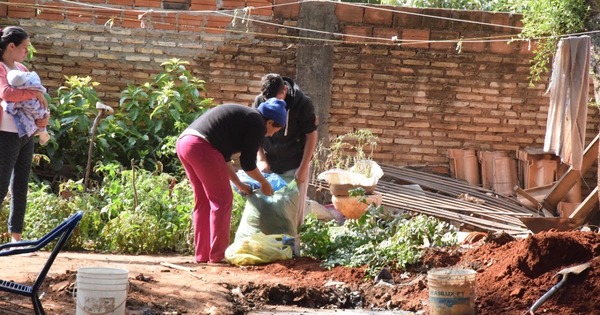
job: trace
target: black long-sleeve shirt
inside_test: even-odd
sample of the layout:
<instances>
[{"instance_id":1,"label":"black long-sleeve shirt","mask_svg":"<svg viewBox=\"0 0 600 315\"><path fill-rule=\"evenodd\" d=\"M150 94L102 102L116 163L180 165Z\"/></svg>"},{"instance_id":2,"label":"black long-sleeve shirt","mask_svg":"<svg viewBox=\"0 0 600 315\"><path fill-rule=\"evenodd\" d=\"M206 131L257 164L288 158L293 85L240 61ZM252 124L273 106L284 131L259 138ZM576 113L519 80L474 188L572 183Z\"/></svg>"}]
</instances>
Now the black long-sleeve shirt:
<instances>
[{"instance_id":1,"label":"black long-sleeve shirt","mask_svg":"<svg viewBox=\"0 0 600 315\"><path fill-rule=\"evenodd\" d=\"M286 82L291 86L288 90L285 100L286 104L286 109L289 110L287 126L283 128L271 137L265 138L263 145L264 153L271 170L277 174L281 174L292 169L298 168L302 161L306 139L306 135L317 130L315 109L311 99L303 93L291 78L283 77ZM266 100L262 94L255 97L253 107L257 108L260 104Z\"/></svg>"},{"instance_id":2,"label":"black long-sleeve shirt","mask_svg":"<svg viewBox=\"0 0 600 315\"><path fill-rule=\"evenodd\" d=\"M196 131L203 135L210 144L222 154L226 162L230 161L233 154L239 152L241 168L245 171L250 171L256 168L256 154L266 134L266 126L264 118L256 109L242 105L232 104L224 104L212 108L192 122L188 128Z\"/></svg>"}]
</instances>

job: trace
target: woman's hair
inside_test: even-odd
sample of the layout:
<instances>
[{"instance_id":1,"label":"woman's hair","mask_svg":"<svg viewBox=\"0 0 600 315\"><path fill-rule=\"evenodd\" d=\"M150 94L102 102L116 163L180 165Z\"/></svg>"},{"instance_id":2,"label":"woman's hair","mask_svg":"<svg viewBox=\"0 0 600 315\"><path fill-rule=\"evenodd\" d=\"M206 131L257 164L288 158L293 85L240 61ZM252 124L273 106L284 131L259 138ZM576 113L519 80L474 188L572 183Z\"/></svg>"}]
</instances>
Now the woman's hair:
<instances>
[{"instance_id":1,"label":"woman's hair","mask_svg":"<svg viewBox=\"0 0 600 315\"><path fill-rule=\"evenodd\" d=\"M30 37L23 28L15 26L9 26L0 30L0 60L2 60L5 51L7 46L12 43L16 46L20 45L23 41Z\"/></svg>"},{"instance_id":2,"label":"woman's hair","mask_svg":"<svg viewBox=\"0 0 600 315\"><path fill-rule=\"evenodd\" d=\"M270 73L265 75L261 78L261 89L263 96L267 99L274 97L281 92L282 92L285 86L285 83L283 79L279 74Z\"/></svg>"},{"instance_id":3,"label":"woman's hair","mask_svg":"<svg viewBox=\"0 0 600 315\"><path fill-rule=\"evenodd\" d=\"M273 127L276 128L283 128L283 126L275 121L275 120L263 116L265 123L269 120L273 121Z\"/></svg>"}]
</instances>

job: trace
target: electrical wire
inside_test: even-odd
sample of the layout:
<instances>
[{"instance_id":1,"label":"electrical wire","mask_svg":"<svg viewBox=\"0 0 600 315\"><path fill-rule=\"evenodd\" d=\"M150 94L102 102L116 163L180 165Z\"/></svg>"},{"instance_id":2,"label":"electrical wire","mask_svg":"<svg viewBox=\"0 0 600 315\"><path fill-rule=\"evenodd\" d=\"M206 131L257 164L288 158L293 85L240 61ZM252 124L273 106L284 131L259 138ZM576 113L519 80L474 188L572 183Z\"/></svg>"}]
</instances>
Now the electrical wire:
<instances>
[{"instance_id":1,"label":"electrical wire","mask_svg":"<svg viewBox=\"0 0 600 315\"><path fill-rule=\"evenodd\" d=\"M242 23L248 23L250 22L294 30L296 31L320 34L325 34L334 37L362 39L366 41L360 42L356 41L353 43L362 45L369 44L410 45L414 45L434 43L456 43L461 42L465 43L503 41L503 42L516 40L509 35L494 36L490 37L466 38L450 40L417 40L399 39L395 37L386 38L330 32L297 27L264 21L250 18L245 14ZM487 23L458 19L441 17L430 15L411 12L391 10L384 8L366 6L354 3L349 3L326 0L307 0L301 1L264 6L256 7L246 7L241 9L223 10L217 10L185 11L184 13L193 15L198 14L209 14L211 13L229 17L237 20L239 11L244 11L247 13L254 9L267 9L282 6L298 5L304 2L323 2L355 6L370 9L417 15L437 19L445 19L460 22L482 24L497 27L505 27L505 25ZM305 36L296 36L280 34L275 35L271 34L264 34L247 31L243 33L250 33L256 35L266 35L270 37L275 37L290 38L337 43L342 43L344 40L313 38ZM148 13L153 14L169 14L174 13L178 14L183 12L178 10L155 10L128 10L136 12L146 12L142 16ZM84 4L67 0L58 0L62 2L74 5L83 5L86 7L100 9L105 9L108 7L92 4ZM240 33L239 31L231 30L226 30L229 32Z\"/></svg>"},{"instance_id":2,"label":"electrical wire","mask_svg":"<svg viewBox=\"0 0 600 315\"><path fill-rule=\"evenodd\" d=\"M85 16L115 20L117 16L97 13L93 10L114 11L120 13L119 21L140 22L140 27L144 28L146 24L165 25L173 25L171 23L152 21L151 17L157 14L170 14L205 15L214 14L228 17L232 19L232 23L235 27L236 21L241 19L241 23L248 25L246 30L229 29L214 27L204 27L204 29L234 33L269 37L317 41L329 43L349 43L342 38L359 39L350 43L358 45L402 45L406 46L441 43L454 43L458 45L465 43L481 43L527 41L544 39L561 38L570 36L587 35L598 33L599 31L582 32L557 36L543 36L532 38L521 38L516 34L502 35L482 37L432 40L416 40L402 39L395 36L387 38L322 31L275 23L249 17L252 10L259 9L265 9L300 4L304 2L317 2L334 3L338 5L344 5L376 10L389 11L395 13L414 15L436 19L447 20L464 23L472 23L495 27L507 27L513 29L522 29L517 27L430 15L425 14L364 5L359 3L351 3L326 0L308 0L255 7L247 7L239 9L220 10L183 11L179 10L127 9L86 3L76 2L69 0L59 0L60 2L79 7L71 10L63 6L14 2L6 2L5 5L18 7L31 8L38 10L59 13L66 15L75 14L79 16ZM302 32L328 35L333 38L316 38L308 36L299 36L283 34L269 34L257 32L251 32L248 26L250 22L260 24ZM180 30L193 30L199 26L179 25ZM124 17L126 13L138 13L138 19ZM244 12L243 17L239 17L240 12ZM86 10L92 11L89 15Z\"/></svg>"}]
</instances>

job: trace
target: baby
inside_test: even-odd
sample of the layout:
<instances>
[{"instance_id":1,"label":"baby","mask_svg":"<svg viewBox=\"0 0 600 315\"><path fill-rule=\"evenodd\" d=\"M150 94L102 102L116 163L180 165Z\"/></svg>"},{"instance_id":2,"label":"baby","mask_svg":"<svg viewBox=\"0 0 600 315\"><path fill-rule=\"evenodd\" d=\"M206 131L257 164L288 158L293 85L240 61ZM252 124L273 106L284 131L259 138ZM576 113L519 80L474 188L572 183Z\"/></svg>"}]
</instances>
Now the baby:
<instances>
[{"instance_id":1,"label":"baby","mask_svg":"<svg viewBox=\"0 0 600 315\"><path fill-rule=\"evenodd\" d=\"M34 120L47 117L50 112L42 107L38 99L34 98L29 100L17 102L6 102L6 112L13 115L20 138L25 135L31 136L37 133L40 137L39 142L42 146L46 144L50 137L45 128L38 128ZM37 90L46 93L46 89L41 83L40 78L36 72L29 72L18 70L10 70L7 74L8 83L14 88L18 89Z\"/></svg>"}]
</instances>

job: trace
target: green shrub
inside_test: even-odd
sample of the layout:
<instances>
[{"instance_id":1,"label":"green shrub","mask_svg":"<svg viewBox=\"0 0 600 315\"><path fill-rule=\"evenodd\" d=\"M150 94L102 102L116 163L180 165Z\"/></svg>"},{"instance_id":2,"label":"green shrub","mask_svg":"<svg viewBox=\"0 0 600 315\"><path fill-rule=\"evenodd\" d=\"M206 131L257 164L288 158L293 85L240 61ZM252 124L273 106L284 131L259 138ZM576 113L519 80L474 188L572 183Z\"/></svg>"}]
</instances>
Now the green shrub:
<instances>
[{"instance_id":1,"label":"green shrub","mask_svg":"<svg viewBox=\"0 0 600 315\"><path fill-rule=\"evenodd\" d=\"M69 181L61 185L61 196L52 193L48 185L32 186L29 198L29 207L27 212L25 234L28 239L36 238L45 234L71 214L78 210L86 211L82 221L70 242L72 248L109 252L136 254L152 254L169 252L190 253L193 247L191 233L190 215L193 204L193 195L188 181L176 182L174 177L165 173L154 174L142 169L136 169L133 179L134 171L122 169L119 165L113 164L98 168L105 178L101 186L96 189L84 191L81 181Z\"/></svg>"},{"instance_id":2,"label":"green shrub","mask_svg":"<svg viewBox=\"0 0 600 315\"><path fill-rule=\"evenodd\" d=\"M68 244L68 249L130 254L149 254L170 253L189 254L193 253L193 237L191 219L194 199L189 180L177 181L174 176L160 172L150 172L143 169L126 170L116 163L97 167L97 170L105 179L97 188L85 190L82 181L67 180L61 184L59 194L53 193L48 184L31 184L24 236L25 239L35 239L45 234L64 220L71 214L79 210L85 211L83 218ZM245 199L234 193L231 227L231 242L237 229L244 207ZM8 218L8 207L3 207L0 218L0 223L5 225Z\"/></svg>"},{"instance_id":3,"label":"green shrub","mask_svg":"<svg viewBox=\"0 0 600 315\"><path fill-rule=\"evenodd\" d=\"M212 105L212 99L201 97L200 93L205 90L203 81L193 76L185 67L190 63L177 59L172 59L162 64L163 70L150 81L137 86L132 84L122 91L119 107L115 108L115 113L102 118L98 123L92 155L92 160L107 164L118 162L124 166L129 167L132 160L138 162L141 167L150 170L161 168L173 174L184 174L175 152L175 142L180 133L196 118ZM100 100L95 89L100 84L89 77L66 77L65 85L59 88L56 96L49 101L52 117L48 127L52 137L48 145L36 147L36 153L47 156L50 162L36 168L37 173L45 173L48 164L51 172L72 179L83 178L88 159L90 135L94 120L98 114L96 103Z\"/></svg>"},{"instance_id":4,"label":"green shrub","mask_svg":"<svg viewBox=\"0 0 600 315\"><path fill-rule=\"evenodd\" d=\"M52 136L46 146L36 146L36 152L48 156L50 168L53 172L66 174L72 177L82 176L87 161L89 142L89 135L96 113L95 104L99 100L95 88L99 83L95 82L89 77L66 76L65 85L58 89L56 97L50 100L49 107L52 114L47 128Z\"/></svg>"},{"instance_id":5,"label":"green shrub","mask_svg":"<svg viewBox=\"0 0 600 315\"><path fill-rule=\"evenodd\" d=\"M418 261L422 254L422 250L425 245L432 246L451 246L456 244L456 230L449 224L424 215L418 215L413 217L406 215L395 215L381 207L370 206L368 210L361 218L354 220L346 220L343 226L338 226L332 222L324 222L310 216L306 219L302 228L301 238L302 242L302 254L322 260L323 266L330 268L338 265L350 267L357 267L366 266L367 275L373 277L384 267L395 269L403 268Z\"/></svg>"},{"instance_id":6,"label":"green shrub","mask_svg":"<svg viewBox=\"0 0 600 315\"><path fill-rule=\"evenodd\" d=\"M65 249L74 249L78 250L85 249L95 250L95 241L99 236L98 229L103 223L100 217L99 209L105 204L104 200L97 198L93 194L75 193L69 198L63 198L53 193L49 185L43 184L38 186L30 185L30 192L28 196L29 203L25 221L25 226L23 236L24 239L36 239L46 234L62 222L69 216L77 211L81 210L86 211L78 227L67 244ZM73 181L68 182L76 186Z\"/></svg>"},{"instance_id":7,"label":"green shrub","mask_svg":"<svg viewBox=\"0 0 600 315\"><path fill-rule=\"evenodd\" d=\"M175 142L180 133L195 119L212 105L212 99L201 97L200 92L205 90L203 81L194 77L185 67L190 63L177 59L172 59L162 64L164 71L155 76L152 81L139 85L130 85L122 93L118 111L112 116L106 119L107 126L105 131L107 144L110 148L115 160L126 166L131 160L140 161L140 166L146 169L154 169L158 164L168 172L182 174L183 172L175 153Z\"/></svg>"}]
</instances>

